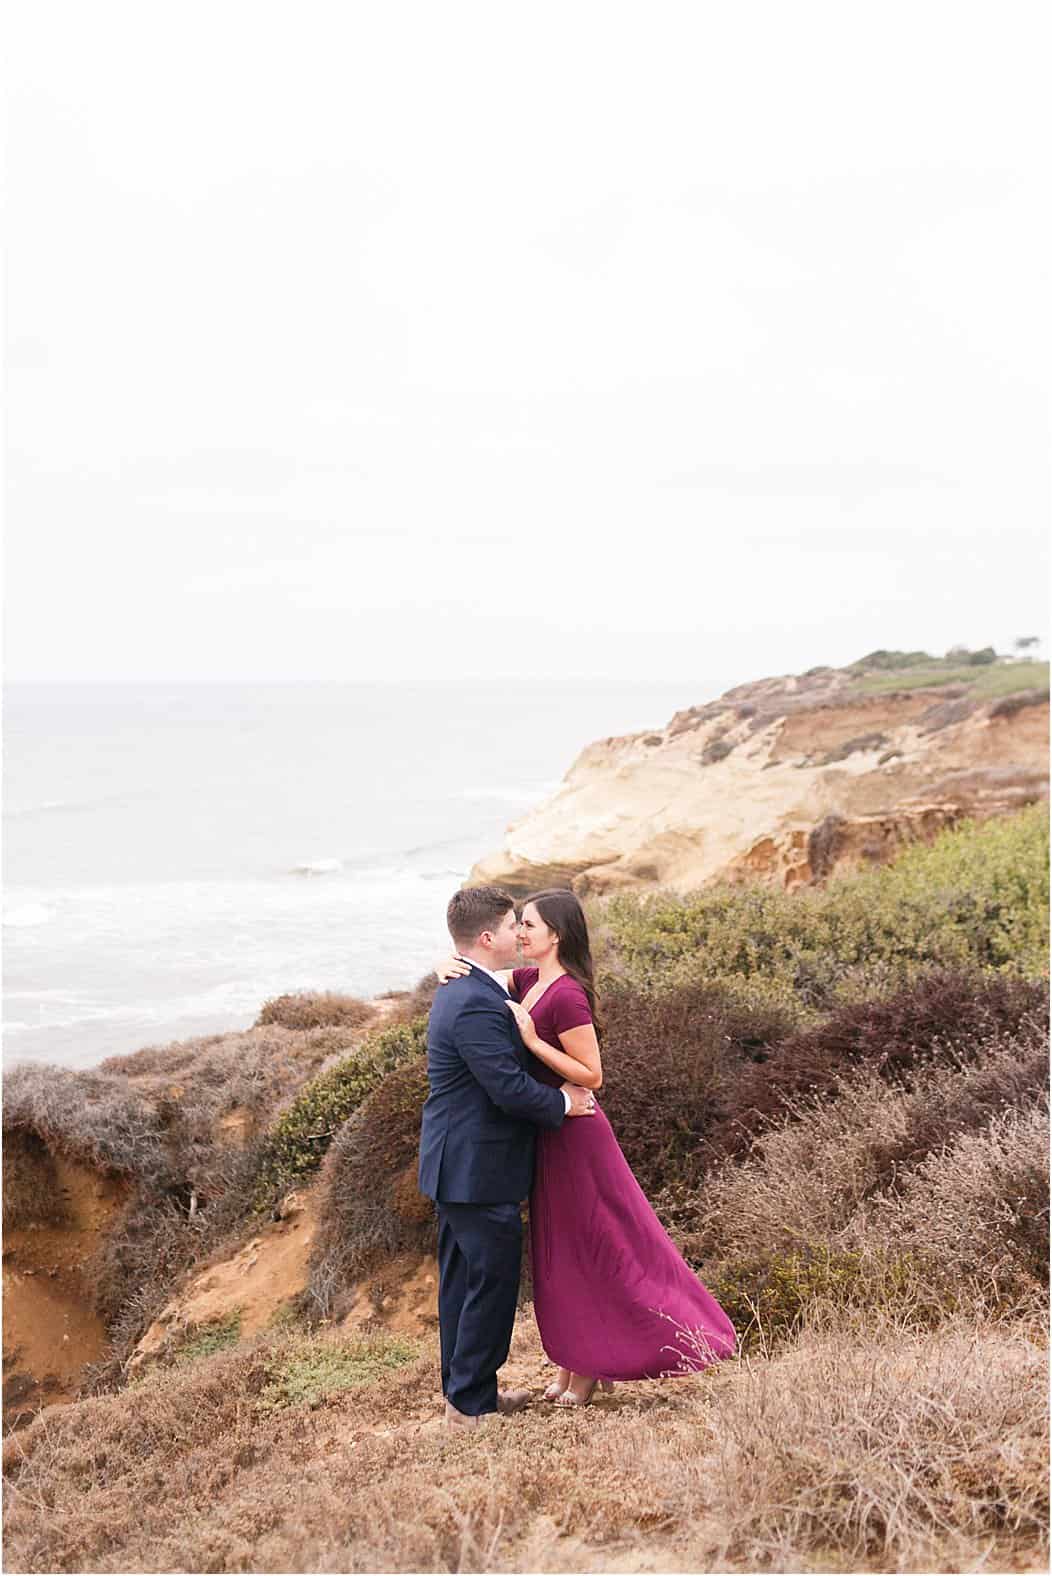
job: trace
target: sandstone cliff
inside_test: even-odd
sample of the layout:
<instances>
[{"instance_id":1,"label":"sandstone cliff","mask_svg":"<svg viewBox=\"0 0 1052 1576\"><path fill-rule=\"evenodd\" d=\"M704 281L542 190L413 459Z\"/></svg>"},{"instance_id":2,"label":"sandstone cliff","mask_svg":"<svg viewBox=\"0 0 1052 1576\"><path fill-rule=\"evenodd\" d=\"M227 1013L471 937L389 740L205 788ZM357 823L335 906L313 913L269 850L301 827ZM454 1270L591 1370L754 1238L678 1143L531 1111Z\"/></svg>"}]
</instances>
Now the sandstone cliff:
<instances>
[{"instance_id":1,"label":"sandstone cliff","mask_svg":"<svg viewBox=\"0 0 1052 1576\"><path fill-rule=\"evenodd\" d=\"M555 795L508 829L502 848L473 867L471 882L498 882L519 895L549 884L570 885L582 896L659 885L683 892L719 880L763 879L789 887L822 879L834 869L887 860L905 843L930 837L961 818L1001 814L1048 795L1049 701L1047 665L1006 660L949 670L945 659L910 660L897 670L892 653L875 653L846 669L823 668L741 684L710 703L677 713L662 731L603 739L584 749Z\"/></svg>"}]
</instances>

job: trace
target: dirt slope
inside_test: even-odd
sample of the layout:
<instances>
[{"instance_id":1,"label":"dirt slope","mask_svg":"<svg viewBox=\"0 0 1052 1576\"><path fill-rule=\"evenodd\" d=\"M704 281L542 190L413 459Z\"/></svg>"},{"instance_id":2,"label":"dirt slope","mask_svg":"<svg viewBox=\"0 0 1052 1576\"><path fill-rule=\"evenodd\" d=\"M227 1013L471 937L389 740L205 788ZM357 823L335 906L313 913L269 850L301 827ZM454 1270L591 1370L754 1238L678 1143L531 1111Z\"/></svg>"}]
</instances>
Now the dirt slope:
<instances>
[{"instance_id":1,"label":"dirt slope","mask_svg":"<svg viewBox=\"0 0 1052 1576\"><path fill-rule=\"evenodd\" d=\"M102 1356L107 1332L93 1310L84 1272L102 1237L122 1207L127 1195L127 1184L60 1156L50 1156L47 1190L48 1207L44 1219L30 1219L4 1230L3 1305L4 1422L6 1427L17 1426L39 1406L71 1399L76 1393L84 1367Z\"/></svg>"}]
</instances>

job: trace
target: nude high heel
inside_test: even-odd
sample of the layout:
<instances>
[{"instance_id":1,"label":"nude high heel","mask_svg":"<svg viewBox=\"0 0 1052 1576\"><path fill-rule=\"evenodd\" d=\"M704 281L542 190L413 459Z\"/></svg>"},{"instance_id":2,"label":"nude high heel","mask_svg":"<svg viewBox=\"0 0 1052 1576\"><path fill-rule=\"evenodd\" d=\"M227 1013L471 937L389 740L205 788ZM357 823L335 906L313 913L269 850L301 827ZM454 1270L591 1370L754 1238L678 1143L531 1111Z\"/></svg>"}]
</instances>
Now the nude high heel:
<instances>
[{"instance_id":1,"label":"nude high heel","mask_svg":"<svg viewBox=\"0 0 1052 1576\"><path fill-rule=\"evenodd\" d=\"M607 1393L614 1391L614 1382L606 1379L592 1379L589 1389L584 1397L579 1397L569 1389L563 1392L556 1400L554 1404L561 1407L582 1407L590 1404L597 1386Z\"/></svg>"},{"instance_id":2,"label":"nude high heel","mask_svg":"<svg viewBox=\"0 0 1052 1576\"><path fill-rule=\"evenodd\" d=\"M547 1402L555 1402L564 1392L566 1387L556 1379L549 1384L543 1392L542 1399Z\"/></svg>"}]
</instances>

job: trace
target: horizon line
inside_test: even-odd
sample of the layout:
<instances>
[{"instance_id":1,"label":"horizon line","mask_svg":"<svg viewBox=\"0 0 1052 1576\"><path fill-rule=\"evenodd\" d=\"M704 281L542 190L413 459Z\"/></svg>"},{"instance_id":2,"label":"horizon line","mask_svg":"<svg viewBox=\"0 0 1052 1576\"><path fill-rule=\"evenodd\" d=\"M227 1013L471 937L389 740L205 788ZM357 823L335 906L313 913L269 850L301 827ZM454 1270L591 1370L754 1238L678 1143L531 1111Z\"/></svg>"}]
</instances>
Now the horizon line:
<instances>
[{"instance_id":1,"label":"horizon line","mask_svg":"<svg viewBox=\"0 0 1052 1576\"><path fill-rule=\"evenodd\" d=\"M463 683L499 684L503 683L548 684L574 683L625 684L713 683L717 678L688 675L621 676L617 675L573 674L530 676L526 675L455 675L441 676L421 674L398 677L286 676L223 676L207 677L180 675L163 675L135 678L106 675L91 676L71 675L4 677L4 686L19 684L120 684L137 685L163 683L210 684L360 684L380 685Z\"/></svg>"}]
</instances>

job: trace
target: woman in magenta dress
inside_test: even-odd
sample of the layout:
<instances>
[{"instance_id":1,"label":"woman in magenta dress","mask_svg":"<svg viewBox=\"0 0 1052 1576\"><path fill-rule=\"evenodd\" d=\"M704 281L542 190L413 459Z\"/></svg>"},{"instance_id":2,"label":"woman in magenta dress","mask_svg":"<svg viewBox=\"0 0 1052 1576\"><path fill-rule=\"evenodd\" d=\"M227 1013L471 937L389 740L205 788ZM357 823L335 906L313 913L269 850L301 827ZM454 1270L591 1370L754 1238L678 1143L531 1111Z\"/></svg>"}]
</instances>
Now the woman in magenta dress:
<instances>
[{"instance_id":1,"label":"woman in magenta dress","mask_svg":"<svg viewBox=\"0 0 1052 1576\"><path fill-rule=\"evenodd\" d=\"M530 1197L530 1238L535 1314L545 1352L559 1371L544 1398L566 1406L588 1404L597 1383L657 1377L695 1369L734 1353L737 1335L729 1318L679 1254L635 1179L598 1101L594 1116L536 1132L535 1180ZM587 926L578 898L567 889L538 892L523 905L519 936L525 965L510 972L510 1007L536 1063L530 1071L553 1086L567 1080L598 1091L602 1083L594 983Z\"/></svg>"}]
</instances>

